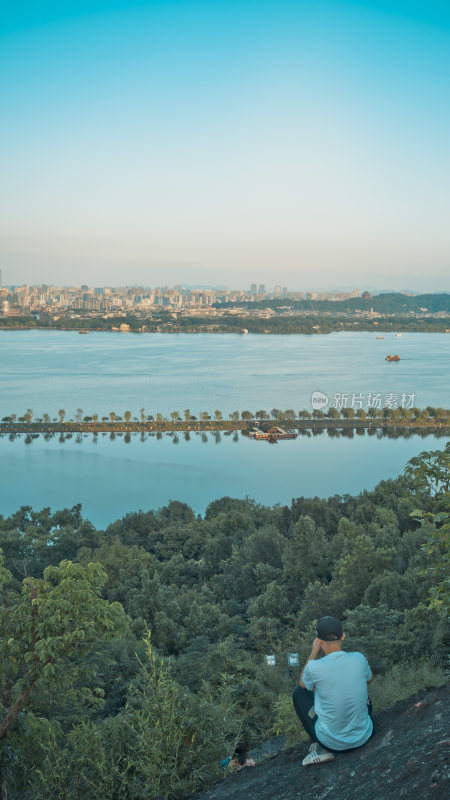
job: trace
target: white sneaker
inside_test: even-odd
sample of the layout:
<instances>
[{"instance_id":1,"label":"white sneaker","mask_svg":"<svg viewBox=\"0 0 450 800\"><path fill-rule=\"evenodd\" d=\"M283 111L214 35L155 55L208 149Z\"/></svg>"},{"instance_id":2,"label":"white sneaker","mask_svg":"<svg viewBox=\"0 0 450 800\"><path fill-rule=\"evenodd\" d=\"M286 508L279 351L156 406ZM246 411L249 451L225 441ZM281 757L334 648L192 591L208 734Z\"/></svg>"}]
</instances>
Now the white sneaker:
<instances>
[{"instance_id":1,"label":"white sneaker","mask_svg":"<svg viewBox=\"0 0 450 800\"><path fill-rule=\"evenodd\" d=\"M308 755L303 759L302 764L304 766L306 766L314 764L318 764L334 760L334 755L330 752L324 748L317 742L313 742L309 749Z\"/></svg>"}]
</instances>

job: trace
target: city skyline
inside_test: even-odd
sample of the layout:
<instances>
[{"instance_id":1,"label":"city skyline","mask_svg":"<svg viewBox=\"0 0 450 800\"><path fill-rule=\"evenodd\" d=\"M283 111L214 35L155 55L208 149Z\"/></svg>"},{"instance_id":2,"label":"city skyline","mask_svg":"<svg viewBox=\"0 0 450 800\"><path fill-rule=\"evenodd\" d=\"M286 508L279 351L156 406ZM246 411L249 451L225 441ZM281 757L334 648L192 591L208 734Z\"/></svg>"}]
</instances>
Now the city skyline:
<instances>
[{"instance_id":1,"label":"city skyline","mask_svg":"<svg viewBox=\"0 0 450 800\"><path fill-rule=\"evenodd\" d=\"M296 295L316 299L316 295L320 298L338 299L339 294L346 297L357 297L369 293L374 295L393 293L403 294L412 296L426 293L433 294L448 294L447 290L438 290L426 292L405 288L395 290L391 287L380 288L374 285L364 284L363 287L352 284L327 286L325 289L310 285L293 287L275 283L264 284L260 282L254 282L249 285L242 284L233 286L222 284L191 283L187 281L170 284L163 281L155 281L152 285L143 281L127 283L119 282L100 285L79 280L71 282L48 282L40 281L34 282L12 283L3 280L3 272L0 268L0 292L31 290L35 292L40 289L57 289L86 292L120 291L129 290L159 291L214 292L221 294L227 293L254 296Z\"/></svg>"},{"instance_id":2,"label":"city skyline","mask_svg":"<svg viewBox=\"0 0 450 800\"><path fill-rule=\"evenodd\" d=\"M250 283L281 284L295 290L331 290L350 285L371 290L445 291L448 287L450 236L448 232L450 111L445 103L449 62L450 7L438 2L365 1L293 2L194 1L133 3L122 0L75 0L61 3L17 3L2 12L0 68L4 74L3 106L7 121L0 134L3 188L0 197L0 263L6 283L72 285L89 280L90 285L158 285L193 284L249 287Z\"/></svg>"}]
</instances>

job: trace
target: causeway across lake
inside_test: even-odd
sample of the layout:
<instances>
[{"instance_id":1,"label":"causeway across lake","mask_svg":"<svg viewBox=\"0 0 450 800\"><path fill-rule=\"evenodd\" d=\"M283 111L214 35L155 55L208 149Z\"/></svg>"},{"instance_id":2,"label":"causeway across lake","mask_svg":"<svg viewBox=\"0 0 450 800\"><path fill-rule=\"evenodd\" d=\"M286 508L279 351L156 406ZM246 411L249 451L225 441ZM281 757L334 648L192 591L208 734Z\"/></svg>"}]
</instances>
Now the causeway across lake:
<instances>
[{"instance_id":1,"label":"causeway across lake","mask_svg":"<svg viewBox=\"0 0 450 800\"><path fill-rule=\"evenodd\" d=\"M347 394L349 406L353 396L362 396L365 405L369 394L414 396L415 406L449 407L450 334L424 333L383 334L382 340L367 332L322 335L130 334L95 332L83 337L74 332L45 331L0 331L0 418L15 412L19 417L30 407L37 418L45 413L55 416L62 407L70 418L82 407L84 415L132 412L137 418L142 407L147 415L189 409L192 415L219 410L227 417L234 410L311 409L311 392ZM240 497L248 495L265 504L289 503L292 497L352 493L372 488L381 479L398 475L408 459L424 450L444 448L445 438L415 436L393 439L365 434L331 439L326 433L272 444L222 434L218 443L212 434L174 437L117 439L84 437L60 444L57 438L46 441L40 436L27 446L23 437L14 441L0 439L1 514L8 515L22 505L61 507L81 502L84 514L100 527L129 511L159 507L174 498L187 502L200 514L212 499L225 495ZM387 364L385 355L399 353L401 361Z\"/></svg>"}]
</instances>

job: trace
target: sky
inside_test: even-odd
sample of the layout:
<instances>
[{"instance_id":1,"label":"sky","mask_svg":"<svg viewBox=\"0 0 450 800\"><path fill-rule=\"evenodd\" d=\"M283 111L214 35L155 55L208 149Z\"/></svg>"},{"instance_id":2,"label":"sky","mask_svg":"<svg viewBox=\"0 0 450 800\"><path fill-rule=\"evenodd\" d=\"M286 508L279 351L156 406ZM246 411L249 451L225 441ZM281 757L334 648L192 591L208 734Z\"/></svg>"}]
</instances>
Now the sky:
<instances>
[{"instance_id":1,"label":"sky","mask_svg":"<svg viewBox=\"0 0 450 800\"><path fill-rule=\"evenodd\" d=\"M427 291L450 290L450 208L450 2L403 0L163 0L139 3L116 0L16 0L0 4L0 264L3 285L41 283L105 285L142 284L153 286L182 283L245 288L251 283L282 284L293 290L350 287Z\"/></svg>"}]
</instances>

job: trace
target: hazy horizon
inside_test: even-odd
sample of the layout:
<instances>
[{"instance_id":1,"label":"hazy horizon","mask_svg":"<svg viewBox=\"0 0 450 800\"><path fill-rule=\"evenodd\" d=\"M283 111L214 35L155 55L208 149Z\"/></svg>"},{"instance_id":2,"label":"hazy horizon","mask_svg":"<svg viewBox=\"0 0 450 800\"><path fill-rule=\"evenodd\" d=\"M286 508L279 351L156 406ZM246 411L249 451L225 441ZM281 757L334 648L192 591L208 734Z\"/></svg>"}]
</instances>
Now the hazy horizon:
<instances>
[{"instance_id":1,"label":"hazy horizon","mask_svg":"<svg viewBox=\"0 0 450 800\"><path fill-rule=\"evenodd\" d=\"M103 288L113 289L130 288L159 289L167 288L172 289L178 287L189 291L196 290L229 291L233 292L250 291L250 286L200 283L191 283L183 282L175 284L169 284L162 281L151 284L133 281L129 283L100 284L80 280L71 283L65 282L48 283L48 282L6 284L3 280L1 287L5 288L29 286L30 288L46 286L59 286L66 289L85 287L98 289ZM287 289L288 293L298 292L309 293L313 292L326 293L349 293L357 289L362 293L366 290L374 296L380 294L397 293L410 295L435 294L450 294L449 290L442 289L432 290L417 290L413 288L402 288L397 290L367 285L359 286L334 285L321 287L317 286L289 287L282 287ZM274 294L275 284L265 284L265 292ZM283 295L279 295L281 300Z\"/></svg>"},{"instance_id":2,"label":"hazy horizon","mask_svg":"<svg viewBox=\"0 0 450 800\"><path fill-rule=\"evenodd\" d=\"M46 0L11 4L0 18L3 125L1 129L0 262L3 284L173 285L186 283L247 288L251 283L282 284L293 290L331 290L343 285L382 291L436 292L449 290L450 120L447 79L450 63L450 5L442 3L399 0L304 0L226 0L165 0L133 3L122 0Z\"/></svg>"}]
</instances>

